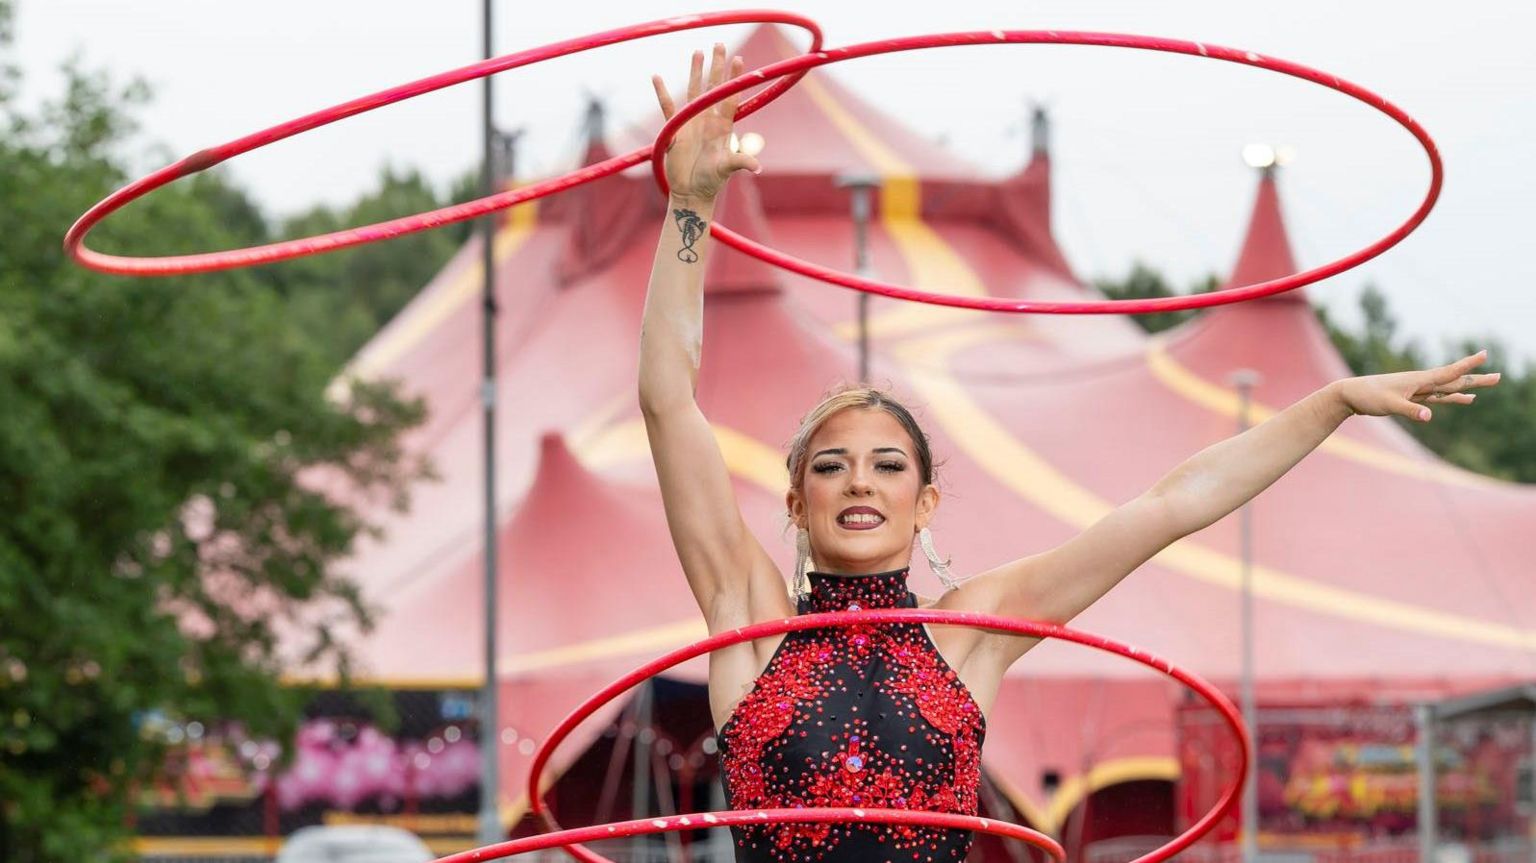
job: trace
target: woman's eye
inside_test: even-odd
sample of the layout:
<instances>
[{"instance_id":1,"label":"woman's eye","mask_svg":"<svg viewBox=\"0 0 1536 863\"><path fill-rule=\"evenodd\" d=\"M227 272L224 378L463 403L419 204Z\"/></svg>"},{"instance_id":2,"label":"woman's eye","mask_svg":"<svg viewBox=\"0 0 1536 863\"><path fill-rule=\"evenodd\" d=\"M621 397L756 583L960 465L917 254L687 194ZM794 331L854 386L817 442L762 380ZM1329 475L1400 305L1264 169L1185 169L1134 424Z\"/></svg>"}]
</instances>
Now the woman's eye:
<instances>
[{"instance_id":1,"label":"woman's eye","mask_svg":"<svg viewBox=\"0 0 1536 863\"><path fill-rule=\"evenodd\" d=\"M821 463L813 466L813 470L818 473L828 473L835 470L840 469L841 465L837 463L830 462L828 463Z\"/></svg>"},{"instance_id":2,"label":"woman's eye","mask_svg":"<svg viewBox=\"0 0 1536 863\"><path fill-rule=\"evenodd\" d=\"M904 469L904 464L897 462L884 462L879 465L881 469L893 471L900 471Z\"/></svg>"}]
</instances>

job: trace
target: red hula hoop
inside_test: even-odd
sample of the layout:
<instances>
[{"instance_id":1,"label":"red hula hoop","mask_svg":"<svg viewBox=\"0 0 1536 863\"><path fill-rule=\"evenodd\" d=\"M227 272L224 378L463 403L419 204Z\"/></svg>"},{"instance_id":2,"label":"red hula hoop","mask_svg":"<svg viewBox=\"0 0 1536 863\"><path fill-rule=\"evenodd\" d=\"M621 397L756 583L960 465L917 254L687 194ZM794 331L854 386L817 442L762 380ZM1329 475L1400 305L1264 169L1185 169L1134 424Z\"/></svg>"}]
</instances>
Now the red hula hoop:
<instances>
[{"instance_id":1,"label":"red hula hoop","mask_svg":"<svg viewBox=\"0 0 1536 863\"><path fill-rule=\"evenodd\" d=\"M1064 853L1050 838L1019 825L971 816L912 810L829 808L805 808L701 813L561 830L540 796L540 779L555 749L586 718L620 694L660 672L717 649L771 635L821 627L891 622L957 625L1070 641L1126 657L1167 675L1195 691L1218 712L1238 744L1239 759L1235 775L1213 808L1181 835L1130 863L1160 863L1183 851L1207 833L1236 806L1247 774L1251 744L1238 709L1214 685L1149 653L1110 639L1054 624L979 613L929 609L882 609L816 613L758 623L718 634L660 656L603 688L571 712L541 745L529 770L528 791L531 812L541 815L554 832L498 844L442 859L439 863L463 863L509 856L541 848L562 847L572 856L587 863L614 862L575 843L647 833L778 820L814 822L860 820L967 829L1028 841L1062 861Z\"/></svg>"},{"instance_id":2,"label":"red hula hoop","mask_svg":"<svg viewBox=\"0 0 1536 863\"><path fill-rule=\"evenodd\" d=\"M1278 279L1196 295L1116 301L1054 302L945 295L865 278L796 258L743 236L716 222L710 232L724 244L768 263L814 279L865 292L925 303L999 312L1073 314L1162 312L1207 307L1262 297L1291 290L1346 271L1386 251L1414 230L1428 215L1439 195L1444 171L1436 145L1426 131L1404 111L1377 94L1331 74L1285 60L1217 45L1158 37L1096 32L995 30L912 36L815 51L774 63L722 83L681 108L661 130L652 149L653 172L662 193L670 193L664 170L664 152L683 123L725 98L764 81L855 58L929 48L985 44L1024 43L1071 44L1129 48L1184 54L1258 67L1311 81L1350 96L1387 115L1411 133L1424 149L1431 167L1431 181L1421 204L1405 222L1383 238L1354 253L1318 267Z\"/></svg>"},{"instance_id":3,"label":"red hula hoop","mask_svg":"<svg viewBox=\"0 0 1536 863\"><path fill-rule=\"evenodd\" d=\"M627 821L561 830L485 846L440 858L433 863L472 863L509 857L558 846L579 859L609 861L586 850L576 843L657 833L763 823L833 823L858 822L895 824L968 830L1023 840L1042 848L1058 863L1064 862L1065 854L1059 843L1035 831L1005 822L955 814L910 810L807 807L788 809L733 810Z\"/></svg>"},{"instance_id":4,"label":"red hula hoop","mask_svg":"<svg viewBox=\"0 0 1536 863\"><path fill-rule=\"evenodd\" d=\"M102 272L138 276L194 274L275 262L399 236L480 216L611 175L647 159L648 146L539 183L428 212L334 232L243 249L163 257L137 257L102 254L82 245L86 234L104 218L129 203L181 177L201 172L230 158L329 123L453 85L535 63L625 41L703 27L741 23L779 23L798 27L811 34L811 51L820 49L823 36L817 23L801 15L770 10L736 10L668 18L587 35L502 56L438 74L339 104L187 156L114 192L84 213L67 232L63 247L79 264ZM737 117L744 117L763 107L799 81L800 74L783 78L741 105Z\"/></svg>"}]
</instances>

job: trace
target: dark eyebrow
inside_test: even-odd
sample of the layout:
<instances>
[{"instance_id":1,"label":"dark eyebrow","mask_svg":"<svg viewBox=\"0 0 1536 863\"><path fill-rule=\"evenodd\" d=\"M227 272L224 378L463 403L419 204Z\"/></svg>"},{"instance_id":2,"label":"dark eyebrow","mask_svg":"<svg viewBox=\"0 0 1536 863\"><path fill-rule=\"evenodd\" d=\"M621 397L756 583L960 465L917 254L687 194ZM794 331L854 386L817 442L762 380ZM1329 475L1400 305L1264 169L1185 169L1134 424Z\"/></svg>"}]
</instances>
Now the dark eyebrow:
<instances>
[{"instance_id":1,"label":"dark eyebrow","mask_svg":"<svg viewBox=\"0 0 1536 863\"><path fill-rule=\"evenodd\" d=\"M819 451L812 456L813 459L824 455L847 455L847 448L833 448ZM897 447L881 447L873 450L874 453L897 453L906 456L906 453L901 449Z\"/></svg>"}]
</instances>

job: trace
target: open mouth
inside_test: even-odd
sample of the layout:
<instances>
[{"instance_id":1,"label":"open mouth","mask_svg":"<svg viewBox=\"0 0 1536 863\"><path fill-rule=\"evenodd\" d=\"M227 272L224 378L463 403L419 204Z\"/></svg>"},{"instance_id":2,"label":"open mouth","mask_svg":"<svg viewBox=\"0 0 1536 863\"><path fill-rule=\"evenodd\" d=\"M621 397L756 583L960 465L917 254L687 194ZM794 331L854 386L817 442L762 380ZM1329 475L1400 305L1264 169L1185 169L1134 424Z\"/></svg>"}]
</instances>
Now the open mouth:
<instances>
[{"instance_id":1,"label":"open mouth","mask_svg":"<svg viewBox=\"0 0 1536 863\"><path fill-rule=\"evenodd\" d=\"M867 507L852 507L840 513L837 518L837 523L843 528L853 530L867 530L879 527L885 520L884 516L875 509Z\"/></svg>"}]
</instances>

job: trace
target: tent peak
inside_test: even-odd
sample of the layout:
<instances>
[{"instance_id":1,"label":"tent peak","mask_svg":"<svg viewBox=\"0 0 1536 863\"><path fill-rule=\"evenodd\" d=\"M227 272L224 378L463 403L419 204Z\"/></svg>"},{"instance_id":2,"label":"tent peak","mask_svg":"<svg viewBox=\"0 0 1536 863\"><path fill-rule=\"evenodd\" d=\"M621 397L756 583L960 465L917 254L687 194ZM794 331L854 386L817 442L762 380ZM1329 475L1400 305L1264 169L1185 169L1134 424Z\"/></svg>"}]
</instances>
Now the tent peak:
<instances>
[{"instance_id":1,"label":"tent peak","mask_svg":"<svg viewBox=\"0 0 1536 863\"><path fill-rule=\"evenodd\" d=\"M895 113L882 109L840 83L829 70L816 68L768 107L738 124L740 131L760 133L766 144L762 158L769 171L779 175L829 177L847 169L870 169L887 176L911 176L929 180L982 182L981 171L930 138L931 129L910 127L903 118L910 114L910 106L900 106ZM801 54L807 49L806 36L792 28L766 22L753 27L732 52L741 56L747 69L760 68Z\"/></svg>"},{"instance_id":2,"label":"tent peak","mask_svg":"<svg viewBox=\"0 0 1536 863\"><path fill-rule=\"evenodd\" d=\"M540 436L538 456L532 479L521 507L525 512L533 507L551 507L573 511L573 506L582 505L590 508L594 499L611 497L612 493L607 483L587 469L575 456L562 433L555 431L548 431Z\"/></svg>"},{"instance_id":3,"label":"tent peak","mask_svg":"<svg viewBox=\"0 0 1536 863\"><path fill-rule=\"evenodd\" d=\"M1033 103L1031 111L1030 127L1031 153L1031 160L1042 157L1049 157L1051 126L1048 111L1044 105L1039 103Z\"/></svg>"},{"instance_id":4,"label":"tent peak","mask_svg":"<svg viewBox=\"0 0 1536 863\"><path fill-rule=\"evenodd\" d=\"M778 268L715 242L711 251L705 278L705 296L758 292L778 292L782 290L781 272ZM772 241L755 176L739 170L731 179L718 200L714 215L717 222L728 226L747 237L772 246Z\"/></svg>"},{"instance_id":5,"label":"tent peak","mask_svg":"<svg viewBox=\"0 0 1536 863\"><path fill-rule=\"evenodd\" d=\"M1257 193L1251 213L1245 238L1236 263L1224 287L1228 288L1268 281L1294 274L1299 270L1293 254L1282 214L1274 166L1260 168ZM1296 289L1262 299L1267 301L1306 302L1307 298L1304 289Z\"/></svg>"},{"instance_id":6,"label":"tent peak","mask_svg":"<svg viewBox=\"0 0 1536 863\"><path fill-rule=\"evenodd\" d=\"M584 164L590 165L607 159L611 154L606 142L606 108L599 96L589 92L586 96L586 103L581 124L582 136L585 145Z\"/></svg>"}]
</instances>

